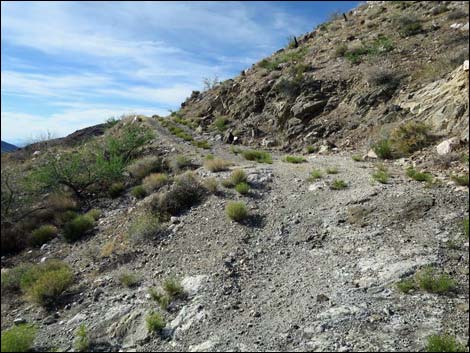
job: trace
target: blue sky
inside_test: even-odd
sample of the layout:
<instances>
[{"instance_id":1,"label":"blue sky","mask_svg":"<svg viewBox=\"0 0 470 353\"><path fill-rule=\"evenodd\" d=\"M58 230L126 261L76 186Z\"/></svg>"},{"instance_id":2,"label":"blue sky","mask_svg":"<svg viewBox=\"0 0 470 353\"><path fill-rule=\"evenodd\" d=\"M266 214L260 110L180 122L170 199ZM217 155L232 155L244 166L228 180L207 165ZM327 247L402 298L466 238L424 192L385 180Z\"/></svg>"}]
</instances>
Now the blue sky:
<instances>
[{"instance_id":1,"label":"blue sky","mask_svg":"<svg viewBox=\"0 0 470 353\"><path fill-rule=\"evenodd\" d=\"M217 76L222 80L235 76L242 70L285 45L289 35L298 35L311 31L335 10L346 11L357 6L357 2L95 2L1 2L1 139L20 145L48 132L58 136L63 136L80 128L103 122L109 117L129 113L168 115L169 109L176 110L192 90L201 90L203 79Z\"/></svg>"}]
</instances>

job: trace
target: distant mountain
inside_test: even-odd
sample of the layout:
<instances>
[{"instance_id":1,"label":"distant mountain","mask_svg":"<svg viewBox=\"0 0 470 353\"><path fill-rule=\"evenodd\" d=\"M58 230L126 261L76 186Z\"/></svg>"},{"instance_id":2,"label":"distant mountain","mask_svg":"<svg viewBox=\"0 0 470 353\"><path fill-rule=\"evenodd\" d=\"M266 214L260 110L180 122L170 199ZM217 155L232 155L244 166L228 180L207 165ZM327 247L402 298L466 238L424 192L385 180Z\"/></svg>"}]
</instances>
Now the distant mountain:
<instances>
[{"instance_id":1,"label":"distant mountain","mask_svg":"<svg viewBox=\"0 0 470 353\"><path fill-rule=\"evenodd\" d=\"M15 150L19 148L16 146L3 141L1 141L1 153L10 152Z\"/></svg>"}]
</instances>

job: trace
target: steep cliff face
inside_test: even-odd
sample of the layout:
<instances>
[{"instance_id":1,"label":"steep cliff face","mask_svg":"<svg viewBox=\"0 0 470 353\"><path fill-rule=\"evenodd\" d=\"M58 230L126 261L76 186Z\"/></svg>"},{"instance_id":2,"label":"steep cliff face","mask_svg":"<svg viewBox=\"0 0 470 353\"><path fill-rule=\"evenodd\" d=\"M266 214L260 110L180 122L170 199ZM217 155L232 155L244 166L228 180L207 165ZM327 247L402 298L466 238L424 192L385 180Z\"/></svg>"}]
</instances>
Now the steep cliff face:
<instances>
[{"instance_id":1,"label":"steep cliff face","mask_svg":"<svg viewBox=\"0 0 470 353\"><path fill-rule=\"evenodd\" d=\"M312 32L299 37L297 49L292 44L245 70L238 77L226 81L204 92L194 92L183 104L177 115L201 126L199 130L212 132L215 120L224 119L227 127L225 140L229 142L233 140L246 144L258 144L268 146L279 146L285 149L299 149L307 144L314 145L362 146L370 143L385 130L403 121L414 120L430 122L435 132L441 135L457 135L464 140L469 138L465 123L468 118L468 72L462 69L463 61L468 58L468 5L464 2L370 2L319 27Z\"/></svg>"}]
</instances>

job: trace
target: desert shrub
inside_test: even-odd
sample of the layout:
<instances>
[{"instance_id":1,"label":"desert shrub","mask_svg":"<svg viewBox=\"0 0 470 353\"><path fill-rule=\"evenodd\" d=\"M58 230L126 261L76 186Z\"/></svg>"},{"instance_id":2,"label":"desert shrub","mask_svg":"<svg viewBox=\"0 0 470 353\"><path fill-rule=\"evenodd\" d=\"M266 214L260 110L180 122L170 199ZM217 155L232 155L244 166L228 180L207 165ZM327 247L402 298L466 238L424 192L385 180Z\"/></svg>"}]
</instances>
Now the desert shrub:
<instances>
[{"instance_id":1,"label":"desert shrub","mask_svg":"<svg viewBox=\"0 0 470 353\"><path fill-rule=\"evenodd\" d=\"M354 44L349 46L341 45L335 49L335 56L343 56L353 64L357 64L361 62L364 56L374 56L383 54L389 52L394 49L393 43L388 37L384 36L379 36L377 39L369 43Z\"/></svg>"},{"instance_id":2,"label":"desert shrub","mask_svg":"<svg viewBox=\"0 0 470 353\"><path fill-rule=\"evenodd\" d=\"M75 333L74 347L75 351L82 352L84 352L88 351L90 344L85 324L81 324L78 328Z\"/></svg>"},{"instance_id":3,"label":"desert shrub","mask_svg":"<svg viewBox=\"0 0 470 353\"><path fill-rule=\"evenodd\" d=\"M335 57L341 57L345 56L345 55L348 50L348 46L345 44L339 44L335 49Z\"/></svg>"},{"instance_id":4,"label":"desert shrub","mask_svg":"<svg viewBox=\"0 0 470 353\"><path fill-rule=\"evenodd\" d=\"M334 179L330 185L330 189L335 190L339 190L344 189L348 187L348 184L344 181L340 179Z\"/></svg>"},{"instance_id":5,"label":"desert shrub","mask_svg":"<svg viewBox=\"0 0 470 353\"><path fill-rule=\"evenodd\" d=\"M229 162L218 158L216 159L206 160L204 163L204 167L208 170L212 172L216 172L228 170L228 167L232 164Z\"/></svg>"},{"instance_id":6,"label":"desert shrub","mask_svg":"<svg viewBox=\"0 0 470 353\"><path fill-rule=\"evenodd\" d=\"M351 157L353 161L358 162L364 161L363 160L362 156L355 154L357 155L352 155Z\"/></svg>"},{"instance_id":7,"label":"desert shrub","mask_svg":"<svg viewBox=\"0 0 470 353\"><path fill-rule=\"evenodd\" d=\"M454 337L447 335L439 335L435 334L437 335L432 335L428 337L426 349L427 352L463 352L467 351L466 347L462 344L458 342Z\"/></svg>"},{"instance_id":8,"label":"desert shrub","mask_svg":"<svg viewBox=\"0 0 470 353\"><path fill-rule=\"evenodd\" d=\"M52 210L60 212L62 211L73 210L77 209L77 204L75 200L68 194L59 192L55 192L48 196L46 203L46 206Z\"/></svg>"},{"instance_id":9,"label":"desert shrub","mask_svg":"<svg viewBox=\"0 0 470 353\"><path fill-rule=\"evenodd\" d=\"M20 290L20 285L22 277L28 272L32 269L33 265L25 263L26 264L21 264L10 269L1 272L1 287L2 293L5 291L12 292Z\"/></svg>"},{"instance_id":10,"label":"desert shrub","mask_svg":"<svg viewBox=\"0 0 470 353\"><path fill-rule=\"evenodd\" d=\"M121 182L112 183L108 190L109 195L111 198L115 198L119 197L122 194L125 189L125 185Z\"/></svg>"},{"instance_id":11,"label":"desert shrub","mask_svg":"<svg viewBox=\"0 0 470 353\"><path fill-rule=\"evenodd\" d=\"M289 49L275 55L271 58L267 59L264 59L258 63L258 66L266 69L270 71L277 70L281 67L278 66L283 63L290 62L298 62L302 61L307 53L307 48L303 47L301 47L294 49Z\"/></svg>"},{"instance_id":12,"label":"desert shrub","mask_svg":"<svg viewBox=\"0 0 470 353\"><path fill-rule=\"evenodd\" d=\"M330 167L326 168L326 173L329 174L338 174L339 172L338 168L334 167Z\"/></svg>"},{"instance_id":13,"label":"desert shrub","mask_svg":"<svg viewBox=\"0 0 470 353\"><path fill-rule=\"evenodd\" d=\"M446 12L449 11L448 5L446 4L439 4L431 10L431 14L434 15L438 15Z\"/></svg>"},{"instance_id":14,"label":"desert shrub","mask_svg":"<svg viewBox=\"0 0 470 353\"><path fill-rule=\"evenodd\" d=\"M131 193L135 198L140 199L144 198L147 194L147 193L145 190L144 186L140 185L138 185L133 188L132 187Z\"/></svg>"},{"instance_id":15,"label":"desert shrub","mask_svg":"<svg viewBox=\"0 0 470 353\"><path fill-rule=\"evenodd\" d=\"M161 158L153 156L148 156L140 159L136 160L131 164L127 168L128 171L133 178L140 180L152 173L160 172L164 170L164 164Z\"/></svg>"},{"instance_id":16,"label":"desert shrub","mask_svg":"<svg viewBox=\"0 0 470 353\"><path fill-rule=\"evenodd\" d=\"M37 329L34 325L21 324L23 325L18 325L6 330L1 333L1 352L25 352L30 351L35 339L37 333Z\"/></svg>"},{"instance_id":17,"label":"desert shrub","mask_svg":"<svg viewBox=\"0 0 470 353\"><path fill-rule=\"evenodd\" d=\"M366 70L366 80L368 84L372 87L385 87L390 90L393 90L397 88L400 82L400 78L395 71L392 71L391 69L383 67L374 67Z\"/></svg>"},{"instance_id":18,"label":"desert shrub","mask_svg":"<svg viewBox=\"0 0 470 353\"><path fill-rule=\"evenodd\" d=\"M216 128L221 132L225 131L228 128L227 125L228 120L226 118L222 117L219 117L215 119L214 123L213 123Z\"/></svg>"},{"instance_id":19,"label":"desert shrub","mask_svg":"<svg viewBox=\"0 0 470 353\"><path fill-rule=\"evenodd\" d=\"M91 209L84 215L89 216L92 218L96 221L97 220L101 217L102 213L100 209L95 208Z\"/></svg>"},{"instance_id":20,"label":"desert shrub","mask_svg":"<svg viewBox=\"0 0 470 353\"><path fill-rule=\"evenodd\" d=\"M300 93L301 87L301 82L298 78L294 79L287 79L283 77L278 81L277 81L273 89L280 95L284 97L295 97Z\"/></svg>"},{"instance_id":21,"label":"desert shrub","mask_svg":"<svg viewBox=\"0 0 470 353\"><path fill-rule=\"evenodd\" d=\"M171 169L175 172L179 172L186 169L190 168L194 165L193 164L190 158L183 155L179 155L174 158L170 163L170 165Z\"/></svg>"},{"instance_id":22,"label":"desert shrub","mask_svg":"<svg viewBox=\"0 0 470 353\"><path fill-rule=\"evenodd\" d=\"M254 150L246 150L242 152L242 155L246 160L255 161L262 163L272 164L272 159L271 155L267 152Z\"/></svg>"},{"instance_id":23,"label":"desert shrub","mask_svg":"<svg viewBox=\"0 0 470 353\"><path fill-rule=\"evenodd\" d=\"M312 170L309 176L308 181L314 181L323 177L323 175L321 171L319 170Z\"/></svg>"},{"instance_id":24,"label":"desert shrub","mask_svg":"<svg viewBox=\"0 0 470 353\"><path fill-rule=\"evenodd\" d=\"M414 35L420 33L422 30L422 25L420 20L413 15L406 14L396 17L394 20L395 25L398 27L398 32L402 37L406 37Z\"/></svg>"},{"instance_id":25,"label":"desert shrub","mask_svg":"<svg viewBox=\"0 0 470 353\"><path fill-rule=\"evenodd\" d=\"M469 176L468 174L466 175L452 175L451 178L455 183L461 186L469 186Z\"/></svg>"},{"instance_id":26,"label":"desert shrub","mask_svg":"<svg viewBox=\"0 0 470 353\"><path fill-rule=\"evenodd\" d=\"M153 300L154 300L160 305L161 309L166 310L169 305L171 301L171 299L169 295L154 288L150 288L149 290L149 294Z\"/></svg>"},{"instance_id":27,"label":"desert shrub","mask_svg":"<svg viewBox=\"0 0 470 353\"><path fill-rule=\"evenodd\" d=\"M57 228L55 226L51 225L44 225L36 229L31 233L30 244L33 246L40 246L56 237L58 232Z\"/></svg>"},{"instance_id":28,"label":"desert shrub","mask_svg":"<svg viewBox=\"0 0 470 353\"><path fill-rule=\"evenodd\" d=\"M432 141L432 137L430 134L430 127L424 123L411 121L401 125L391 131L390 139L394 152L398 155L408 155L429 145Z\"/></svg>"},{"instance_id":29,"label":"desert shrub","mask_svg":"<svg viewBox=\"0 0 470 353\"><path fill-rule=\"evenodd\" d=\"M170 190L157 199L157 203L153 205L154 209L161 214L177 215L202 201L205 195L205 189L193 173L188 172L178 177Z\"/></svg>"},{"instance_id":30,"label":"desert shrub","mask_svg":"<svg viewBox=\"0 0 470 353\"><path fill-rule=\"evenodd\" d=\"M146 192L150 194L151 193L157 190L168 183L169 181L168 175L163 173L153 173L144 178L143 181L142 185Z\"/></svg>"},{"instance_id":31,"label":"desert shrub","mask_svg":"<svg viewBox=\"0 0 470 353\"><path fill-rule=\"evenodd\" d=\"M208 141L204 140L197 140L192 142L193 145L199 148L206 149L210 149L211 147L211 146Z\"/></svg>"},{"instance_id":32,"label":"desert shrub","mask_svg":"<svg viewBox=\"0 0 470 353\"><path fill-rule=\"evenodd\" d=\"M70 221L74 219L80 215L75 211L69 210L62 213L61 213L57 216L59 223L63 223L62 224Z\"/></svg>"},{"instance_id":33,"label":"desert shrub","mask_svg":"<svg viewBox=\"0 0 470 353\"><path fill-rule=\"evenodd\" d=\"M250 189L250 187L246 182L242 182L235 185L235 190L239 193L243 195L248 194Z\"/></svg>"},{"instance_id":34,"label":"desert shrub","mask_svg":"<svg viewBox=\"0 0 470 353\"><path fill-rule=\"evenodd\" d=\"M372 175L373 180L383 184L387 184L390 177L390 175L388 171L385 166L381 165L382 166L378 166L378 170L375 171Z\"/></svg>"},{"instance_id":35,"label":"desert shrub","mask_svg":"<svg viewBox=\"0 0 470 353\"><path fill-rule=\"evenodd\" d=\"M180 281L173 277L171 277L164 280L163 284L163 288L168 295L172 298L176 298L180 297L184 295L184 289Z\"/></svg>"},{"instance_id":36,"label":"desert shrub","mask_svg":"<svg viewBox=\"0 0 470 353\"><path fill-rule=\"evenodd\" d=\"M314 147L316 146L309 145L307 146L306 147L306 151L309 155L310 154L317 152L318 148Z\"/></svg>"},{"instance_id":37,"label":"desert shrub","mask_svg":"<svg viewBox=\"0 0 470 353\"><path fill-rule=\"evenodd\" d=\"M90 216L84 215L80 215L66 223L63 228L63 235L65 239L69 242L73 242L78 240L84 236L87 231L91 230L94 226L94 219Z\"/></svg>"},{"instance_id":38,"label":"desert shrub","mask_svg":"<svg viewBox=\"0 0 470 353\"><path fill-rule=\"evenodd\" d=\"M416 280L419 287L423 290L433 293L444 293L449 292L455 290L457 286L455 281L449 276L445 274L439 274L432 268L425 268L416 274Z\"/></svg>"},{"instance_id":39,"label":"desert shrub","mask_svg":"<svg viewBox=\"0 0 470 353\"><path fill-rule=\"evenodd\" d=\"M396 283L397 288L402 292L406 294L416 289L416 283L414 279L412 278L407 278L409 279L404 279Z\"/></svg>"},{"instance_id":40,"label":"desert shrub","mask_svg":"<svg viewBox=\"0 0 470 353\"><path fill-rule=\"evenodd\" d=\"M151 212L141 215L133 220L128 227L127 234L129 238L136 242L152 239L156 237L160 233L162 228L158 219Z\"/></svg>"},{"instance_id":41,"label":"desert shrub","mask_svg":"<svg viewBox=\"0 0 470 353\"><path fill-rule=\"evenodd\" d=\"M240 169L236 169L234 170L233 170L230 176L230 180L234 186L240 183L248 181L247 180L247 176L244 170Z\"/></svg>"},{"instance_id":42,"label":"desert shrub","mask_svg":"<svg viewBox=\"0 0 470 353\"><path fill-rule=\"evenodd\" d=\"M52 304L73 282L73 274L69 266L63 262L56 260L50 260L40 264L31 266L25 271L21 273L21 277L19 279L19 287L29 300L35 303L46 306Z\"/></svg>"},{"instance_id":43,"label":"desert shrub","mask_svg":"<svg viewBox=\"0 0 470 353\"><path fill-rule=\"evenodd\" d=\"M247 218L248 216L248 211L246 206L244 202L236 202L232 201L227 204L225 209L227 216L231 219L235 221L240 222Z\"/></svg>"},{"instance_id":44,"label":"desert shrub","mask_svg":"<svg viewBox=\"0 0 470 353\"><path fill-rule=\"evenodd\" d=\"M413 167L409 167L406 171L406 175L411 178L417 181L422 182L428 182L428 183L432 181L432 175L429 173L423 172L419 172L415 169Z\"/></svg>"},{"instance_id":45,"label":"desert shrub","mask_svg":"<svg viewBox=\"0 0 470 353\"><path fill-rule=\"evenodd\" d=\"M217 193L218 189L218 183L216 179L214 178L208 178L203 181L203 185L209 192L213 194Z\"/></svg>"},{"instance_id":46,"label":"desert shrub","mask_svg":"<svg viewBox=\"0 0 470 353\"><path fill-rule=\"evenodd\" d=\"M166 325L166 324L162 316L158 313L154 312L150 312L147 316L146 319L147 329L151 332L158 332L162 330Z\"/></svg>"},{"instance_id":47,"label":"desert shrub","mask_svg":"<svg viewBox=\"0 0 470 353\"><path fill-rule=\"evenodd\" d=\"M139 277L135 274L131 272L127 271L122 271L118 274L117 278L119 282L119 283L128 288L130 288L136 286L140 281Z\"/></svg>"},{"instance_id":48,"label":"desert shrub","mask_svg":"<svg viewBox=\"0 0 470 353\"><path fill-rule=\"evenodd\" d=\"M290 163L297 164L301 163L306 162L306 159L304 157L298 156L286 156L284 159L284 161Z\"/></svg>"},{"instance_id":49,"label":"desert shrub","mask_svg":"<svg viewBox=\"0 0 470 353\"><path fill-rule=\"evenodd\" d=\"M392 147L392 145L389 139L382 139L375 143L372 147L372 148L378 157L382 159L389 159L393 158Z\"/></svg>"}]
</instances>

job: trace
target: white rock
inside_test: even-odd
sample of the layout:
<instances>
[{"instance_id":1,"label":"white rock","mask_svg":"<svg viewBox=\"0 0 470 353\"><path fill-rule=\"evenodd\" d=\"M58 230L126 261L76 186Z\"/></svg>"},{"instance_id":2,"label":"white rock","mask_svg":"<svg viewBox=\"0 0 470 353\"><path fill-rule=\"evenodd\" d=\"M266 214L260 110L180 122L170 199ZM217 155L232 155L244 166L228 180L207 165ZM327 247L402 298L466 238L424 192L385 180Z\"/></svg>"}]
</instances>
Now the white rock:
<instances>
[{"instance_id":1,"label":"white rock","mask_svg":"<svg viewBox=\"0 0 470 353\"><path fill-rule=\"evenodd\" d=\"M469 71L469 60L465 60L463 64L463 68L465 71Z\"/></svg>"},{"instance_id":2,"label":"white rock","mask_svg":"<svg viewBox=\"0 0 470 353\"><path fill-rule=\"evenodd\" d=\"M38 150L34 152L33 155L34 156L36 156L40 154L41 152Z\"/></svg>"},{"instance_id":3,"label":"white rock","mask_svg":"<svg viewBox=\"0 0 470 353\"><path fill-rule=\"evenodd\" d=\"M374 150L372 149L370 150L369 150L367 154L362 158L364 159L377 159L378 157Z\"/></svg>"},{"instance_id":4,"label":"white rock","mask_svg":"<svg viewBox=\"0 0 470 353\"><path fill-rule=\"evenodd\" d=\"M320 147L320 148L318 152L319 154L326 153L328 150L329 149L327 145L323 145L321 146Z\"/></svg>"},{"instance_id":5,"label":"white rock","mask_svg":"<svg viewBox=\"0 0 470 353\"><path fill-rule=\"evenodd\" d=\"M216 345L218 340L216 339L212 339L205 341L197 345L190 345L188 351L191 352L207 352L213 350L214 346Z\"/></svg>"},{"instance_id":6,"label":"white rock","mask_svg":"<svg viewBox=\"0 0 470 353\"><path fill-rule=\"evenodd\" d=\"M190 296L194 296L201 288L207 277L208 276L202 275L198 275L196 276L186 277L181 281L181 285L183 286L185 293L186 293Z\"/></svg>"},{"instance_id":7,"label":"white rock","mask_svg":"<svg viewBox=\"0 0 470 353\"><path fill-rule=\"evenodd\" d=\"M438 154L441 155L445 155L451 152L455 149L455 147L459 145L459 141L458 138L454 137L453 138L446 140L437 145L436 149Z\"/></svg>"}]
</instances>

